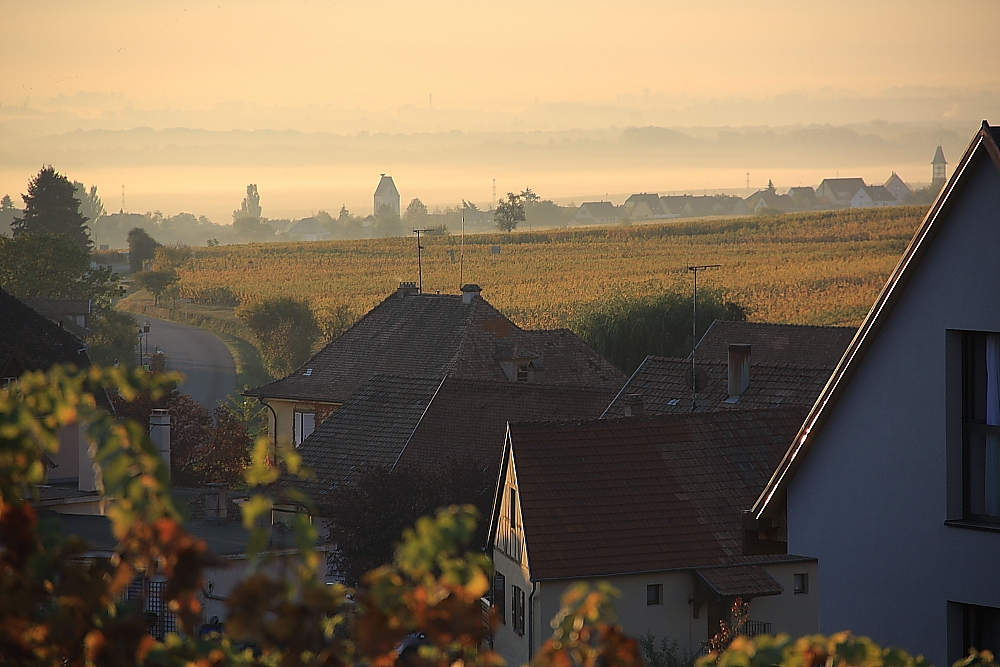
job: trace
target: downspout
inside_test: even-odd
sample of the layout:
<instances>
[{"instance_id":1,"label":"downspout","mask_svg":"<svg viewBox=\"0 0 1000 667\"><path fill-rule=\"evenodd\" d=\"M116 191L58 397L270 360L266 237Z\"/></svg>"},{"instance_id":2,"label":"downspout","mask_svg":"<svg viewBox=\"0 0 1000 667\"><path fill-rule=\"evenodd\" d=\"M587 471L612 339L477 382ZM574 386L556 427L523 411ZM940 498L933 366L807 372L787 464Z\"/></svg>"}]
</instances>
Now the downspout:
<instances>
[{"instance_id":1,"label":"downspout","mask_svg":"<svg viewBox=\"0 0 1000 667\"><path fill-rule=\"evenodd\" d=\"M528 659L530 663L533 656L533 630L534 626L533 619L534 613L533 602L533 598L536 592L537 582L533 581L531 593L529 594L528 601Z\"/></svg>"}]
</instances>

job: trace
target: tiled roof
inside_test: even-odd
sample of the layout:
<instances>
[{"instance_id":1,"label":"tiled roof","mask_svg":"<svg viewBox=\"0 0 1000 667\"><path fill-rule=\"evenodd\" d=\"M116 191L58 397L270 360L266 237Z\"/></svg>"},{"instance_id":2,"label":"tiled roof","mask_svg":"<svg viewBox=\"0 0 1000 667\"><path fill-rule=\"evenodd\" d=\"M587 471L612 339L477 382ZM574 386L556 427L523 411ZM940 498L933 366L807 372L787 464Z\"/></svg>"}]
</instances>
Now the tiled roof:
<instances>
[{"instance_id":1,"label":"tiled roof","mask_svg":"<svg viewBox=\"0 0 1000 667\"><path fill-rule=\"evenodd\" d=\"M717 595L725 597L742 596L746 598L761 596L777 595L783 592L783 587L761 567L757 565L738 565L727 567L698 569L697 574Z\"/></svg>"},{"instance_id":2,"label":"tiled roof","mask_svg":"<svg viewBox=\"0 0 1000 667\"><path fill-rule=\"evenodd\" d=\"M728 345L733 344L751 344L751 360L755 363L786 363L828 367L833 370L857 331L854 327L817 326L727 321L715 320L704 334L697 347L697 361L728 362Z\"/></svg>"},{"instance_id":3,"label":"tiled roof","mask_svg":"<svg viewBox=\"0 0 1000 667\"><path fill-rule=\"evenodd\" d=\"M942 147L939 145L936 150L935 154L932 160L932 164L948 164L943 153Z\"/></svg>"},{"instance_id":4,"label":"tiled roof","mask_svg":"<svg viewBox=\"0 0 1000 667\"><path fill-rule=\"evenodd\" d=\"M865 184L863 178L827 178L822 181L820 185L821 190L825 185L838 199L845 200L850 200L858 190L864 188Z\"/></svg>"},{"instance_id":5,"label":"tiled roof","mask_svg":"<svg viewBox=\"0 0 1000 667\"><path fill-rule=\"evenodd\" d=\"M377 375L362 386L356 393L313 432L298 449L305 463L316 472L315 480L302 485L322 506L325 493L365 466L438 466L446 462L470 460L484 466L499 468L507 422L514 420L546 420L596 418L615 394L615 389L592 388L522 383L477 381L458 378L424 379Z\"/></svg>"},{"instance_id":6,"label":"tiled roof","mask_svg":"<svg viewBox=\"0 0 1000 667\"><path fill-rule=\"evenodd\" d=\"M72 364L79 366L89 366L90 362L82 342L65 330L4 291L0 289L0 360L13 358L24 371L45 370L57 363Z\"/></svg>"},{"instance_id":7,"label":"tiled roof","mask_svg":"<svg viewBox=\"0 0 1000 667\"><path fill-rule=\"evenodd\" d=\"M511 424L510 435L529 563L532 579L557 579L688 568L768 562L768 557L741 556L741 512L757 495L807 412L799 407L762 411L693 414L549 424Z\"/></svg>"},{"instance_id":8,"label":"tiled roof","mask_svg":"<svg viewBox=\"0 0 1000 667\"><path fill-rule=\"evenodd\" d=\"M394 293L286 378L249 391L249 395L340 403L349 398L360 385L376 374L439 378L445 375L480 380L508 381L498 359L512 354L525 359L540 358L545 363L544 383L619 388L626 376L569 330L522 330L479 295L467 304L457 295Z\"/></svg>"},{"instance_id":9,"label":"tiled roof","mask_svg":"<svg viewBox=\"0 0 1000 667\"><path fill-rule=\"evenodd\" d=\"M736 402L728 402L728 363L713 362L704 364L699 360L697 364L699 379L699 390L697 394L696 412L760 409L788 406L810 407L830 377L832 368L789 364L750 364L750 386ZM691 412L692 394L690 376L691 360L650 356L643 362L604 413L604 418L624 416L626 395L641 394L645 414L674 414Z\"/></svg>"}]
</instances>

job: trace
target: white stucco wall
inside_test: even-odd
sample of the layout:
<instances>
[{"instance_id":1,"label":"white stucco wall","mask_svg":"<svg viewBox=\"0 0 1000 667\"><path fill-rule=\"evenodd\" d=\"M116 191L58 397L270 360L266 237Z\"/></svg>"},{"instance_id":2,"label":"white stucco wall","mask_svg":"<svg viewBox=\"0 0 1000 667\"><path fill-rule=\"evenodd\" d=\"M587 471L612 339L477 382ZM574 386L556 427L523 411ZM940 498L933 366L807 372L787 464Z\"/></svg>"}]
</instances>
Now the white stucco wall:
<instances>
[{"instance_id":1,"label":"white stucco wall","mask_svg":"<svg viewBox=\"0 0 1000 667\"><path fill-rule=\"evenodd\" d=\"M1000 331L1000 175L988 159L978 163L930 247L836 406L832 410L788 488L788 552L818 558L824 584L820 604L821 631L828 633L848 629L923 655L939 667L959 657L948 651L948 601L1000 607L1000 534L944 525L947 519L961 518L961 460L961 392L955 381L956 365L953 330Z\"/></svg>"}]
</instances>

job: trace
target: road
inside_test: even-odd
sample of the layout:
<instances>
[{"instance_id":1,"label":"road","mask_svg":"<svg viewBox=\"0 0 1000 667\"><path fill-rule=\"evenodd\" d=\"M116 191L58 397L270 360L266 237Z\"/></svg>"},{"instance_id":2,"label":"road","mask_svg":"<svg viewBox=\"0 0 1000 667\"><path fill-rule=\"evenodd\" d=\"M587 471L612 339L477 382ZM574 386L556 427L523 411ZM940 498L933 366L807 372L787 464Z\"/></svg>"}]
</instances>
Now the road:
<instances>
[{"instance_id":1,"label":"road","mask_svg":"<svg viewBox=\"0 0 1000 667\"><path fill-rule=\"evenodd\" d=\"M227 347L217 338L207 331L196 327L139 315L137 319L142 326L147 320L150 325L146 350L149 356L158 348L167 354L167 370L183 372L187 378L179 388L180 392L187 394L210 409L214 409L218 401L237 391L236 369L233 358Z\"/></svg>"}]
</instances>

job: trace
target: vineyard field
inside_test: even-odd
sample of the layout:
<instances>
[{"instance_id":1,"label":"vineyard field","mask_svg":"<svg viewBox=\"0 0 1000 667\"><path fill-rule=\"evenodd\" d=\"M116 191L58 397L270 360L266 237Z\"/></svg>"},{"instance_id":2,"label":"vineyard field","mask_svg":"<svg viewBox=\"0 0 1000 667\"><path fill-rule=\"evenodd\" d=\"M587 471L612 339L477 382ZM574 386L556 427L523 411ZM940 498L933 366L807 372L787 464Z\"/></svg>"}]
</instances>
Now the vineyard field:
<instances>
[{"instance_id":1,"label":"vineyard field","mask_svg":"<svg viewBox=\"0 0 1000 667\"><path fill-rule=\"evenodd\" d=\"M464 247L459 235L421 237L424 292L457 293L461 282L481 284L483 296L523 327L565 327L582 307L603 299L667 289L691 291L691 274L684 268L695 263L722 265L699 276L700 285L717 290L748 308L752 321L857 326L865 315L925 213L926 207L896 207L712 220L684 220L656 224L465 236ZM219 306L219 299L244 302L282 295L307 299L322 320L340 313L363 314L406 280L418 281L416 238L390 238L349 241L279 243L201 248L180 269L179 298Z\"/></svg>"}]
</instances>

